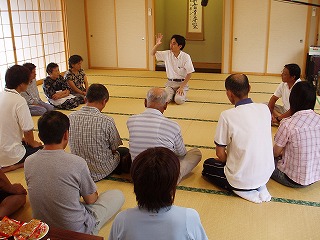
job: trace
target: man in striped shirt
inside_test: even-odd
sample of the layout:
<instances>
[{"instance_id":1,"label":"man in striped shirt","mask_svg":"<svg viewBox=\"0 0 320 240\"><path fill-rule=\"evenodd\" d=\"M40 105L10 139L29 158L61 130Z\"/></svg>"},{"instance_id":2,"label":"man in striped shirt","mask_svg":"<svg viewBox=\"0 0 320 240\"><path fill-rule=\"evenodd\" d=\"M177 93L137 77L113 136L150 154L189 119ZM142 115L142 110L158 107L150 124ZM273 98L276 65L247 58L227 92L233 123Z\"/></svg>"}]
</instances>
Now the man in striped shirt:
<instances>
[{"instance_id":1,"label":"man in striped shirt","mask_svg":"<svg viewBox=\"0 0 320 240\"><path fill-rule=\"evenodd\" d=\"M148 91L145 103L146 110L140 114L131 116L127 121L127 125L129 132L129 147L132 159L133 160L140 153L149 148L156 147L165 147L173 151L179 158L181 163L180 176L179 181L185 176L192 171L192 170L200 161L202 156L200 150L195 148L188 151L186 149L182 137L179 125L175 122L165 117L163 114L167 107L167 94L165 90L160 88L153 88Z\"/></svg>"}]
</instances>

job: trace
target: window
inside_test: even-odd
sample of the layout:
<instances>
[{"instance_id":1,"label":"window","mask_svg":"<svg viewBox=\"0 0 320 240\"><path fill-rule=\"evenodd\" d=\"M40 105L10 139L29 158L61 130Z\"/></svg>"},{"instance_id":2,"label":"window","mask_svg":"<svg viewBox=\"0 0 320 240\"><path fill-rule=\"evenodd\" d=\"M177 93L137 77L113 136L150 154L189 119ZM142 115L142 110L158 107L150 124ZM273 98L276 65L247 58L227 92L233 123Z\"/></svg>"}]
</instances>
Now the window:
<instances>
[{"instance_id":1,"label":"window","mask_svg":"<svg viewBox=\"0 0 320 240\"><path fill-rule=\"evenodd\" d=\"M64 32L63 21L62 0L1 0L0 3L0 75L0 89L2 90L5 85L4 77L7 68L15 64L22 64L26 62L31 62L37 66L37 79L43 79L46 75L46 65L51 62L56 62L59 66L61 72L67 70L66 57L65 36Z\"/></svg>"}]
</instances>

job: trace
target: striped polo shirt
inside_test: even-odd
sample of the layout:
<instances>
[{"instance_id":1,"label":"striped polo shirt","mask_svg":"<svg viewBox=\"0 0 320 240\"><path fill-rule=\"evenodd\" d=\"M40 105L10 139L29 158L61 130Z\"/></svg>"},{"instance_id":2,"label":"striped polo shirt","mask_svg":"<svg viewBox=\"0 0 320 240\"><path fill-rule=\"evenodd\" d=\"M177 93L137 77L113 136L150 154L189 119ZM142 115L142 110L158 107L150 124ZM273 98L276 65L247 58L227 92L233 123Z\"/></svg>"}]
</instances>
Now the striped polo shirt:
<instances>
[{"instance_id":1,"label":"striped polo shirt","mask_svg":"<svg viewBox=\"0 0 320 240\"><path fill-rule=\"evenodd\" d=\"M136 115L131 116L127 121L127 125L129 132L129 147L132 159L134 160L137 155L143 151L149 148L156 147L165 147L171 150L178 156L184 156L187 152L182 138L181 131L179 125L175 122L165 117L159 110L151 108L147 108L143 113Z\"/></svg>"}]
</instances>

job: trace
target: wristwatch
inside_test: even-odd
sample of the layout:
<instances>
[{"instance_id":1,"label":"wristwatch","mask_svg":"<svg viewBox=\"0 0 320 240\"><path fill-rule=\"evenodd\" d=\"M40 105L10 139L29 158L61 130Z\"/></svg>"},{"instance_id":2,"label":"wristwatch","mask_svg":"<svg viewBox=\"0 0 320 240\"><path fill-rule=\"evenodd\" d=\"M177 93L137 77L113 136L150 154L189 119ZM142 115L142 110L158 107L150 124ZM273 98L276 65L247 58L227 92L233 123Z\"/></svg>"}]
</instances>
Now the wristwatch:
<instances>
[{"instance_id":1,"label":"wristwatch","mask_svg":"<svg viewBox=\"0 0 320 240\"><path fill-rule=\"evenodd\" d=\"M277 116L276 119L279 123L282 119L279 119L279 116Z\"/></svg>"}]
</instances>

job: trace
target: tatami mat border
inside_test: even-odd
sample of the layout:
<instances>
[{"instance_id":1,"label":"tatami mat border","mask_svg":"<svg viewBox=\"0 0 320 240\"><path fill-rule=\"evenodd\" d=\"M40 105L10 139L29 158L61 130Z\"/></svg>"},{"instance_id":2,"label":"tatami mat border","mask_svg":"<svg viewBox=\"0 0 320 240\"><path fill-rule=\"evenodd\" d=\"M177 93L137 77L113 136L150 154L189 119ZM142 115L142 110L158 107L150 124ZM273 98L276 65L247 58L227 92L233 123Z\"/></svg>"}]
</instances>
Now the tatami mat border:
<instances>
[{"instance_id":1,"label":"tatami mat border","mask_svg":"<svg viewBox=\"0 0 320 240\"><path fill-rule=\"evenodd\" d=\"M230 103L217 102L205 101L199 101L187 100L187 102L192 103L210 104L225 105L234 106ZM109 96L113 98L126 99L134 99L143 100L146 98L140 97L135 97L119 96L111 96L113 95ZM319 110L319 108L315 108L314 110ZM319 103L320 105L320 102L318 102Z\"/></svg>"},{"instance_id":2,"label":"tatami mat border","mask_svg":"<svg viewBox=\"0 0 320 240\"><path fill-rule=\"evenodd\" d=\"M205 101L199 101L187 100L187 102L192 103L208 104L225 105L234 106L230 103L217 102ZM144 99L146 98L140 97L136 97L120 96L116 96L110 95L111 98L126 99L145 100ZM317 108L315 108L315 110L320 110ZM318 102L319 103L320 105L320 102ZM202 120L197 120L200 121ZM205 119L204 121L206 121Z\"/></svg>"},{"instance_id":3,"label":"tatami mat border","mask_svg":"<svg viewBox=\"0 0 320 240\"><path fill-rule=\"evenodd\" d=\"M227 103L218 102L204 101L199 101L187 100L187 102L194 103L201 103L210 104L225 105L231 105L233 104ZM146 98L140 97L135 97L119 96L114 96L110 95L110 97L114 98L127 99L134 99L143 100Z\"/></svg>"},{"instance_id":4,"label":"tatami mat border","mask_svg":"<svg viewBox=\"0 0 320 240\"><path fill-rule=\"evenodd\" d=\"M204 122L209 122L216 123L219 121L217 120L204 119L190 118L186 118L174 117L166 116L167 118L177 120L195 121ZM126 113L112 112L108 112L102 111L102 113L112 115L129 116L131 116L135 114L136 113ZM72 109L70 110L63 110L66 111L77 111L76 109Z\"/></svg>"},{"instance_id":5,"label":"tatami mat border","mask_svg":"<svg viewBox=\"0 0 320 240\"><path fill-rule=\"evenodd\" d=\"M197 188L191 187L181 186L177 186L178 190L194 192L204 193L218 195L231 196L237 196L227 191L214 190L210 189ZM285 203L290 204L307 206L314 207L320 207L320 203L318 202L291 199L283 198L272 197L271 202ZM104 179L108 180L115 181L119 182L132 183L132 181L128 179L115 177L111 176L109 176Z\"/></svg>"},{"instance_id":6,"label":"tatami mat border","mask_svg":"<svg viewBox=\"0 0 320 240\"><path fill-rule=\"evenodd\" d=\"M185 144L186 147L194 148L209 149L214 149L215 151L215 147L213 146L214 147L210 146L203 146L199 145ZM121 138L122 141L124 141L128 142L130 140L127 138ZM33 131L38 132L38 129L33 129Z\"/></svg>"},{"instance_id":7,"label":"tatami mat border","mask_svg":"<svg viewBox=\"0 0 320 240\"><path fill-rule=\"evenodd\" d=\"M150 85L141 85L123 84L111 84L107 83L102 85L108 86L112 86L127 87L147 88L151 88L156 86ZM217 89L199 88L195 88L189 87L189 90L207 91L214 92L225 92L225 89ZM250 93L263 94L273 94L273 92L262 92L250 91Z\"/></svg>"},{"instance_id":8,"label":"tatami mat border","mask_svg":"<svg viewBox=\"0 0 320 240\"><path fill-rule=\"evenodd\" d=\"M186 147L196 148L207 149L215 149L215 147L208 146L198 145L185 144ZM129 139L127 138L121 138L122 141L129 141Z\"/></svg>"},{"instance_id":9,"label":"tatami mat border","mask_svg":"<svg viewBox=\"0 0 320 240\"><path fill-rule=\"evenodd\" d=\"M85 74L88 76L101 76L105 77L126 78L141 78L156 79L160 79L165 80L168 78L162 77L146 76L142 76L124 75L114 75L96 74ZM192 82L193 80L200 81L208 81L210 82L215 81L219 81L223 82L226 80L224 79L212 79L196 78L192 77ZM254 81L250 81L251 83L255 83L272 84L280 84L277 82L270 82Z\"/></svg>"}]
</instances>

